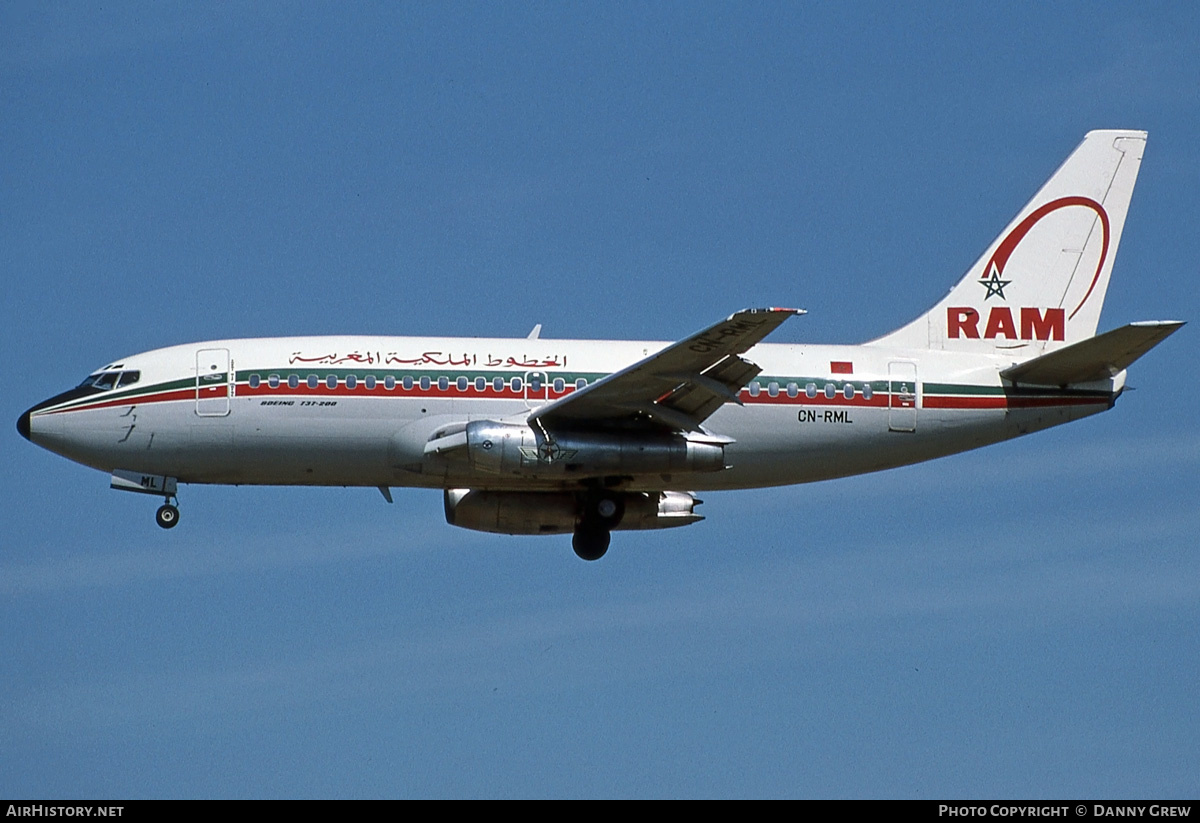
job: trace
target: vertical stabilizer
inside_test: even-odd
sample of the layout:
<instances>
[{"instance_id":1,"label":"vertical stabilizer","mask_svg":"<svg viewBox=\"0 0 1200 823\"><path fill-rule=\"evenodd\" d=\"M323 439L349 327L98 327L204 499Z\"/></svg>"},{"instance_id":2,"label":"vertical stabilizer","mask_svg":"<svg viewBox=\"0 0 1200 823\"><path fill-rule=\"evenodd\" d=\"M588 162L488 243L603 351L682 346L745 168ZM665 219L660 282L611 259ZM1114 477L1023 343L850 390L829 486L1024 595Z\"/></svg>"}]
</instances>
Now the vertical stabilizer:
<instances>
[{"instance_id":1,"label":"vertical stabilizer","mask_svg":"<svg viewBox=\"0 0 1200 823\"><path fill-rule=\"evenodd\" d=\"M944 299L922 317L871 344L910 348L925 348L984 353L1011 353L1024 359L1094 336L1146 142L1146 132L1123 130L1090 131L1079 146Z\"/></svg>"}]
</instances>

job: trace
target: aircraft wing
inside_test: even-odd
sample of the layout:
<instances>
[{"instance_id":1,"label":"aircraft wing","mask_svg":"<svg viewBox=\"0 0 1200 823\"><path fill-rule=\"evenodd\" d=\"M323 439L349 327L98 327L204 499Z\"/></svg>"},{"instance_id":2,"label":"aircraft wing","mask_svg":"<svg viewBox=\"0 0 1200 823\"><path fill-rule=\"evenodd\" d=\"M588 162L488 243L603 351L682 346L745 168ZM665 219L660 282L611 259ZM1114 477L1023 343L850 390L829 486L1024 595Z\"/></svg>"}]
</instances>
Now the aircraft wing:
<instances>
[{"instance_id":1,"label":"aircraft wing","mask_svg":"<svg viewBox=\"0 0 1200 823\"><path fill-rule=\"evenodd\" d=\"M538 409L529 418L529 423L570 428L642 426L680 431L702 432L701 424L725 402L738 402L738 391L762 371L758 366L740 357L792 315L805 313L797 309L769 308L743 310L634 364Z\"/></svg>"}]
</instances>

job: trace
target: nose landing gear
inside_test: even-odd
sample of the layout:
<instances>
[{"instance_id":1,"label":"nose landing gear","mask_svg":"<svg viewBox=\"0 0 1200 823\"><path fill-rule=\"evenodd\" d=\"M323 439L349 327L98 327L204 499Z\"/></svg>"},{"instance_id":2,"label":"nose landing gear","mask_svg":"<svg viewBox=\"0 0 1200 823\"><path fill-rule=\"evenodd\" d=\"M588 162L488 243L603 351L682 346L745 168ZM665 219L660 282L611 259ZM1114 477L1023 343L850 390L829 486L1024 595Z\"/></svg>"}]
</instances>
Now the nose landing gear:
<instances>
[{"instance_id":1,"label":"nose landing gear","mask_svg":"<svg viewBox=\"0 0 1200 823\"><path fill-rule=\"evenodd\" d=\"M177 525L180 515L178 507L177 491L178 479L171 476L152 475L120 469L113 470L109 487L119 490L164 497L164 504L157 511L155 517L157 524L164 529L169 529Z\"/></svg>"}]
</instances>

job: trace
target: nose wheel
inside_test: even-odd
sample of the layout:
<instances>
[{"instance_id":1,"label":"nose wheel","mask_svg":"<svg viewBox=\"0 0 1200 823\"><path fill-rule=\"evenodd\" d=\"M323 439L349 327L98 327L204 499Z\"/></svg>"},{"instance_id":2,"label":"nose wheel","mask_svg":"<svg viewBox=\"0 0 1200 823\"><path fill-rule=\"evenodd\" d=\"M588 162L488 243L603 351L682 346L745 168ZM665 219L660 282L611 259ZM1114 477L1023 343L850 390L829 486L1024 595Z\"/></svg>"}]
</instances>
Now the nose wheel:
<instances>
[{"instance_id":1,"label":"nose wheel","mask_svg":"<svg viewBox=\"0 0 1200 823\"><path fill-rule=\"evenodd\" d=\"M157 524L164 529L169 529L177 525L180 517L179 509L168 501L157 510L155 517Z\"/></svg>"}]
</instances>

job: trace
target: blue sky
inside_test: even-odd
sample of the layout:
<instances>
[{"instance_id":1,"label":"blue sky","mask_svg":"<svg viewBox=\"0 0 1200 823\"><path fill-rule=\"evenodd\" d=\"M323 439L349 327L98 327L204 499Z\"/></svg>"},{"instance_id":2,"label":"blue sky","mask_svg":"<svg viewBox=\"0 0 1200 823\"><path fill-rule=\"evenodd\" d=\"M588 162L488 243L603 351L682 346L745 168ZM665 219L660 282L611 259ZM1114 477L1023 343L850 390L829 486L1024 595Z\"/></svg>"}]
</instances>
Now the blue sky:
<instances>
[{"instance_id":1,"label":"blue sky","mask_svg":"<svg viewBox=\"0 0 1200 823\"><path fill-rule=\"evenodd\" d=\"M805 487L705 495L705 523L676 531L620 534L601 563L579 563L565 539L485 536L445 526L438 493L399 490L391 507L374 490L184 487L182 525L168 534L153 525L153 500L109 491L106 478L10 436L0 438L0 797L613 796L1195 797L1200 791L1200 559L1196 551L1200 473L1193 325L1138 362L1114 411L1022 440L894 472ZM677 339L745 305L798 305L811 313L784 325L772 340L859 343L905 323L941 297L1090 128L1146 128L1150 139L1101 323L1199 318L1200 12L1188 4L352 4L6 4L0 5L0 254L3 367L0 418L9 420L111 359L160 346L221 337L340 333L522 336L539 321L546 336Z\"/></svg>"}]
</instances>

